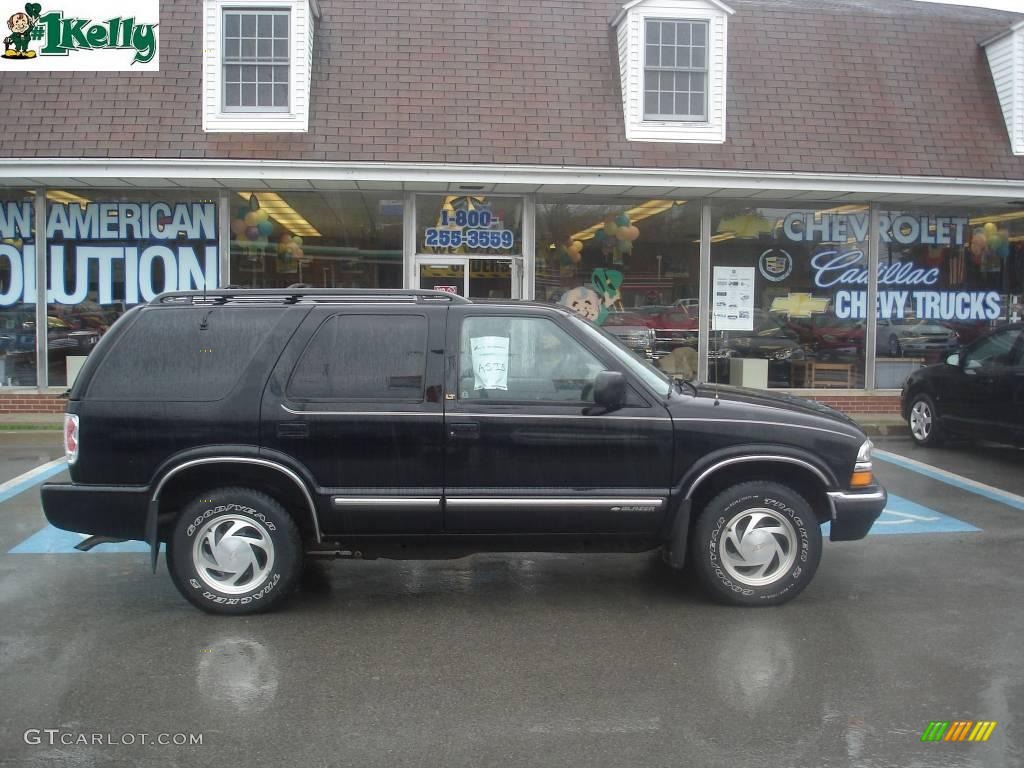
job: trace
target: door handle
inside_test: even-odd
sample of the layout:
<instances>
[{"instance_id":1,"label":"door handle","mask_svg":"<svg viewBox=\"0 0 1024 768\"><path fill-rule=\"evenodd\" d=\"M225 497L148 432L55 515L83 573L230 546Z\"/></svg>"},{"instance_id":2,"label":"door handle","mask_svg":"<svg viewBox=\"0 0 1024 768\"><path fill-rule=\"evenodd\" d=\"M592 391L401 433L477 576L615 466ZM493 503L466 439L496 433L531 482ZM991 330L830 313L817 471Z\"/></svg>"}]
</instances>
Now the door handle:
<instances>
[{"instance_id":1,"label":"door handle","mask_svg":"<svg viewBox=\"0 0 1024 768\"><path fill-rule=\"evenodd\" d=\"M279 438L305 438L309 436L309 430L308 423L304 422L278 422L276 429L276 433Z\"/></svg>"},{"instance_id":2,"label":"door handle","mask_svg":"<svg viewBox=\"0 0 1024 768\"><path fill-rule=\"evenodd\" d=\"M479 439L480 433L480 428L479 423L471 422L458 422L448 424L448 435L451 439L458 440L475 440Z\"/></svg>"}]
</instances>

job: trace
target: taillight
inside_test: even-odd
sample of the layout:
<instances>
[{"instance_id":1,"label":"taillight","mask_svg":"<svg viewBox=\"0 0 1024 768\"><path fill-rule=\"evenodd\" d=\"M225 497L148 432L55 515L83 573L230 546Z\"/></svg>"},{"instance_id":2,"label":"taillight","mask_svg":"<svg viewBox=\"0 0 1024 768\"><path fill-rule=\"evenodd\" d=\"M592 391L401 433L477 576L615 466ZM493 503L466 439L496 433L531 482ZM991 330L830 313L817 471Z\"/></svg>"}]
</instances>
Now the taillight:
<instances>
[{"instance_id":1,"label":"taillight","mask_svg":"<svg viewBox=\"0 0 1024 768\"><path fill-rule=\"evenodd\" d=\"M66 413L64 417L64 443L66 458L69 464L73 464L76 460L78 455L79 441L79 417L74 414L68 414Z\"/></svg>"}]
</instances>

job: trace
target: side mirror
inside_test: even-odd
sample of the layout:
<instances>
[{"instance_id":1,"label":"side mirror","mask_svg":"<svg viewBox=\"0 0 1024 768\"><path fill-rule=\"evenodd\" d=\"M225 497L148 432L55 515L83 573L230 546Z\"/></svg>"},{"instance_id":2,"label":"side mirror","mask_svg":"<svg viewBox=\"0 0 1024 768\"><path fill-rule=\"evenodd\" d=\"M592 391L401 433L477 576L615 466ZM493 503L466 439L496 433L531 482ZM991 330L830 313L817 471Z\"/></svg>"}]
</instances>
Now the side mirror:
<instances>
[{"instance_id":1,"label":"side mirror","mask_svg":"<svg viewBox=\"0 0 1024 768\"><path fill-rule=\"evenodd\" d=\"M960 357L959 353L953 353L948 356L945 360L946 364L955 367L959 367L960 363Z\"/></svg>"},{"instance_id":2,"label":"side mirror","mask_svg":"<svg viewBox=\"0 0 1024 768\"><path fill-rule=\"evenodd\" d=\"M626 401L626 377L619 371L603 371L597 374L594 386L594 396L595 404L610 410L621 407Z\"/></svg>"}]
</instances>

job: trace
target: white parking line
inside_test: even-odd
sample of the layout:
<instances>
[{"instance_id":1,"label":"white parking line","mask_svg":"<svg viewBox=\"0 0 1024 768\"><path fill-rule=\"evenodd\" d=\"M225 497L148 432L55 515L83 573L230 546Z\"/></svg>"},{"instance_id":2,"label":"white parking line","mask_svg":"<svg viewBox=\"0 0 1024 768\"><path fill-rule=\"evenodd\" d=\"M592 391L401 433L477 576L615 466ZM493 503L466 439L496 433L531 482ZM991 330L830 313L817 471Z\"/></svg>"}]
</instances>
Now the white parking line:
<instances>
[{"instance_id":1,"label":"white parking line","mask_svg":"<svg viewBox=\"0 0 1024 768\"><path fill-rule=\"evenodd\" d=\"M36 467L12 479L0 484L0 504L55 475L67 469L67 460L62 457Z\"/></svg>"},{"instance_id":2,"label":"white parking line","mask_svg":"<svg viewBox=\"0 0 1024 768\"><path fill-rule=\"evenodd\" d=\"M1024 510L1024 497L919 461L876 448L873 452L874 456L884 461L918 473L947 484L960 488L1020 510Z\"/></svg>"}]
</instances>

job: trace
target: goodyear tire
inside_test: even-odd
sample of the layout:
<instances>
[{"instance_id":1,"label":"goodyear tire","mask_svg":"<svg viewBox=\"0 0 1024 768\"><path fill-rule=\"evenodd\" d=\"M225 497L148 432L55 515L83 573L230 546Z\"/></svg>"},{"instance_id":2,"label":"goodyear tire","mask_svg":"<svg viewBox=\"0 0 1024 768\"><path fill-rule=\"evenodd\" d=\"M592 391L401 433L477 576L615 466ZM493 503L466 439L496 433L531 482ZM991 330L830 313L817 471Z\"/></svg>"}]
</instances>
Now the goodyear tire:
<instances>
[{"instance_id":1,"label":"goodyear tire","mask_svg":"<svg viewBox=\"0 0 1024 768\"><path fill-rule=\"evenodd\" d=\"M242 487L228 487L205 492L188 504L177 519L168 544L167 557L168 568L175 586L191 603L208 612L220 614L250 614L268 610L279 604L296 585L302 566L303 553L300 534L293 520L279 503L266 494Z\"/></svg>"},{"instance_id":2,"label":"goodyear tire","mask_svg":"<svg viewBox=\"0 0 1024 768\"><path fill-rule=\"evenodd\" d=\"M782 604L796 597L812 579L820 561L823 544L819 524L808 502L789 487L773 482L755 481L736 485L726 489L711 500L698 518L691 539L690 563L703 590L714 599L729 604L747 606Z\"/></svg>"}]
</instances>

